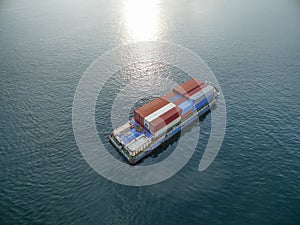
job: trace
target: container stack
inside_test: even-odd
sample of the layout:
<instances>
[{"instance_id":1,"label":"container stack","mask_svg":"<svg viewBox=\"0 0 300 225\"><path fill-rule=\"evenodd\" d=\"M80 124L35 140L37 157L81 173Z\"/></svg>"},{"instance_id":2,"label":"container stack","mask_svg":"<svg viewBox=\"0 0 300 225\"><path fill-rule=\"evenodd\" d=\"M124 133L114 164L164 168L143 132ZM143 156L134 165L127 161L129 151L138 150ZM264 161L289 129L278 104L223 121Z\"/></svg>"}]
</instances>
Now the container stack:
<instances>
[{"instance_id":1,"label":"container stack","mask_svg":"<svg viewBox=\"0 0 300 225\"><path fill-rule=\"evenodd\" d=\"M145 118L144 127L149 130L152 134L156 134L156 136L158 136L163 133L167 131L170 128L180 122L181 118L181 116L180 118L181 113L180 109L174 104L173 103L169 103L169 104L159 110L156 111Z\"/></svg>"},{"instance_id":2,"label":"container stack","mask_svg":"<svg viewBox=\"0 0 300 225\"><path fill-rule=\"evenodd\" d=\"M213 86L210 85L206 85L202 87L204 88L199 89L201 90L197 92L192 94L190 93L189 92L186 96L189 100L193 102L194 109L197 110L199 109L206 104L211 100L214 94L214 90L215 90Z\"/></svg>"},{"instance_id":3,"label":"container stack","mask_svg":"<svg viewBox=\"0 0 300 225\"><path fill-rule=\"evenodd\" d=\"M146 117L156 111L168 104L170 103L166 100L162 98L157 98L152 101L144 105L139 108L134 110L134 118L136 122L143 126L144 126L144 122L145 118Z\"/></svg>"},{"instance_id":4,"label":"container stack","mask_svg":"<svg viewBox=\"0 0 300 225\"><path fill-rule=\"evenodd\" d=\"M174 104L180 109L181 113L181 119L185 119L186 117L192 113L193 106L193 102L188 99L181 94L178 93L174 91L165 95L161 97L163 98Z\"/></svg>"},{"instance_id":5,"label":"container stack","mask_svg":"<svg viewBox=\"0 0 300 225\"><path fill-rule=\"evenodd\" d=\"M193 78L184 83L180 85L173 89L174 91L175 92L176 92L184 96L186 94L189 92L190 92L196 88L197 88L204 84L204 83Z\"/></svg>"},{"instance_id":6,"label":"container stack","mask_svg":"<svg viewBox=\"0 0 300 225\"><path fill-rule=\"evenodd\" d=\"M172 127L178 124L185 119L190 115L196 110L198 110L209 102L212 98L214 94L214 87L206 84L193 78L182 84L174 88L173 91L165 95L155 99L147 104L139 108L134 111L134 117L135 121L149 131L155 136L158 136L168 131Z\"/></svg>"}]
</instances>

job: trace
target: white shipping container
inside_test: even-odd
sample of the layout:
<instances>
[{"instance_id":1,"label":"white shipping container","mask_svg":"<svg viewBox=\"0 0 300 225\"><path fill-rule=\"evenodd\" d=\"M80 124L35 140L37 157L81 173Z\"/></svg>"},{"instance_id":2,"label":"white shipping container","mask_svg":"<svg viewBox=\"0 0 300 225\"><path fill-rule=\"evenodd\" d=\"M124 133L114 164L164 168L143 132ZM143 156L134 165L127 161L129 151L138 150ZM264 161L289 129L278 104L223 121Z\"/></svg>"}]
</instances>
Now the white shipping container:
<instances>
[{"instance_id":1,"label":"white shipping container","mask_svg":"<svg viewBox=\"0 0 300 225\"><path fill-rule=\"evenodd\" d=\"M206 87L201 90L190 97L189 99L194 101L195 103L196 104L202 101L207 97L213 94L214 90L214 87L210 85L207 85Z\"/></svg>"},{"instance_id":2,"label":"white shipping container","mask_svg":"<svg viewBox=\"0 0 300 225\"><path fill-rule=\"evenodd\" d=\"M170 110L176 106L174 103L170 103L166 105L154 112L146 117L145 116L144 122L144 126L149 129L151 127L149 126L151 121L157 118L166 112Z\"/></svg>"}]
</instances>

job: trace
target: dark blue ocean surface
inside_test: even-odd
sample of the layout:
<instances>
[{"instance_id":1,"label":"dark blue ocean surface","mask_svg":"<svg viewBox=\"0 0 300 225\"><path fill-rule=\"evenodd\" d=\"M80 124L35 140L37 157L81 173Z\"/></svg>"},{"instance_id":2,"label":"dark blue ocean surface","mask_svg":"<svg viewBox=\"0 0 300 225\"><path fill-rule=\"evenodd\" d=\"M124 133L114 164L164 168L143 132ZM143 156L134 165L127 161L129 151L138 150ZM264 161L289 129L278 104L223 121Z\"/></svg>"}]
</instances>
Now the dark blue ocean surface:
<instances>
[{"instance_id":1,"label":"dark blue ocean surface","mask_svg":"<svg viewBox=\"0 0 300 225\"><path fill-rule=\"evenodd\" d=\"M238 1L210 0L158 0L154 1L115 0L111 1L83 0L44 1L4 0L0 2L0 147L0 224L191 224L300 224L300 22L300 2L295 0ZM192 158L180 172L162 183L144 187L128 187L111 182L97 174L84 160L77 146L72 127L72 104L75 91L82 74L95 59L111 49L124 44L150 40L170 41L182 45L201 56L214 72L222 88L227 108L227 127L224 142L217 157L209 168L203 172L198 172L198 165L209 136L211 119L209 114L201 122L201 131L198 146ZM100 114L109 107L115 93L111 87L96 104L96 121L99 134L107 135L112 128L109 122L107 127L101 125L106 121ZM141 165L156 162L169 155L168 148L144 160ZM109 85L117 89L120 84L111 79ZM114 152L114 156L124 160Z\"/></svg>"}]
</instances>

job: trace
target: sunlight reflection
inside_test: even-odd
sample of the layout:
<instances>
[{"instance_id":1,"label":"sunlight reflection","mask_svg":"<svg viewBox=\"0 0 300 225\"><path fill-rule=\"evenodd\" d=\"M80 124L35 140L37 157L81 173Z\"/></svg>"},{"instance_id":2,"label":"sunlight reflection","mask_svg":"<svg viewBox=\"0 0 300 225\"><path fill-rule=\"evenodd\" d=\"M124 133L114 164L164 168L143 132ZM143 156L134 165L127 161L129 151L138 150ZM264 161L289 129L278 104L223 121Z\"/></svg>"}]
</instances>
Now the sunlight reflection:
<instances>
[{"instance_id":1,"label":"sunlight reflection","mask_svg":"<svg viewBox=\"0 0 300 225\"><path fill-rule=\"evenodd\" d=\"M160 28L158 0L125 0L124 5L124 18L126 34L126 42L150 41L154 41L159 39L159 28Z\"/></svg>"}]
</instances>

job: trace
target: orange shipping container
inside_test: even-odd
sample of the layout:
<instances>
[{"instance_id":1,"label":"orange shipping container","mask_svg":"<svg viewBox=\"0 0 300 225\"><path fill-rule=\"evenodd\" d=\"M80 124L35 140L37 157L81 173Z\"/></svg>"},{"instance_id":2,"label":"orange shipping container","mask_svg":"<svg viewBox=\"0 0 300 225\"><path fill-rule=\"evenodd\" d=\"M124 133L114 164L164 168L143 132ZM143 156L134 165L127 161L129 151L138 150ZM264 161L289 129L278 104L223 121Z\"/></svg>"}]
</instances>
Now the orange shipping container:
<instances>
[{"instance_id":1,"label":"orange shipping container","mask_svg":"<svg viewBox=\"0 0 300 225\"><path fill-rule=\"evenodd\" d=\"M181 115L181 109L177 107L175 107L173 108L155 119L154 120L150 122L151 127L150 131L153 133L154 133L161 129L165 126L169 124L176 119Z\"/></svg>"},{"instance_id":2,"label":"orange shipping container","mask_svg":"<svg viewBox=\"0 0 300 225\"><path fill-rule=\"evenodd\" d=\"M136 122L143 126L144 126L144 118L157 110L170 103L165 99L161 98L157 98L152 101L142 106L141 107L134 110L134 118Z\"/></svg>"},{"instance_id":3,"label":"orange shipping container","mask_svg":"<svg viewBox=\"0 0 300 225\"><path fill-rule=\"evenodd\" d=\"M188 98L201 90L205 87L208 86L204 83L202 84L198 87L197 87L194 89L190 91L186 94L184 95L187 99Z\"/></svg>"},{"instance_id":4,"label":"orange shipping container","mask_svg":"<svg viewBox=\"0 0 300 225\"><path fill-rule=\"evenodd\" d=\"M198 87L204 83L194 78L193 78L180 85L175 88L174 87L174 91L183 95L184 95L197 87Z\"/></svg>"}]
</instances>

